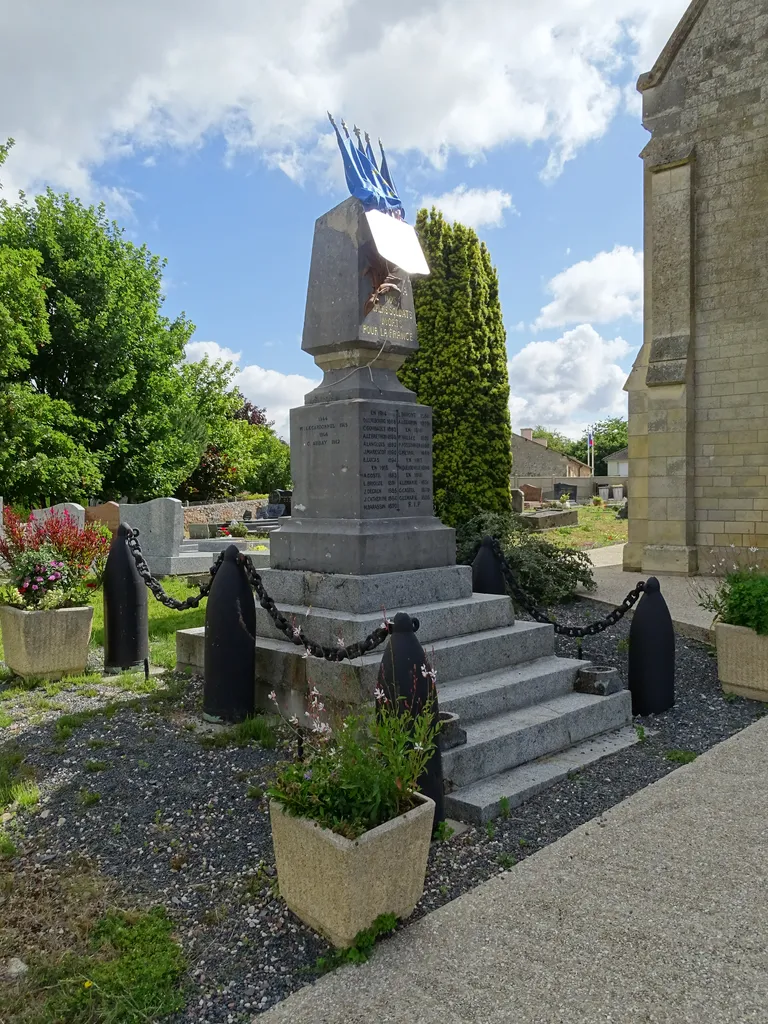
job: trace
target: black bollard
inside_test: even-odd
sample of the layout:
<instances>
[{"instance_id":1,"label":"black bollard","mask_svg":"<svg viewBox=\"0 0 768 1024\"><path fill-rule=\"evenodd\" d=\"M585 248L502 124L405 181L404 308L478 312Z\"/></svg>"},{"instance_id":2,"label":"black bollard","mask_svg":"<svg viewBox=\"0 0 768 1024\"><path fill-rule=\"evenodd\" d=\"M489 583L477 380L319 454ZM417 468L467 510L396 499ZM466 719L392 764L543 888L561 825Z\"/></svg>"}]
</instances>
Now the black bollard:
<instances>
[{"instance_id":1,"label":"black bollard","mask_svg":"<svg viewBox=\"0 0 768 1024\"><path fill-rule=\"evenodd\" d=\"M675 701L675 641L673 624L668 607L660 589L659 581L654 577L649 577L630 625L628 664L628 686L632 696L632 715L660 714L673 706Z\"/></svg>"},{"instance_id":2,"label":"black bollard","mask_svg":"<svg viewBox=\"0 0 768 1024\"><path fill-rule=\"evenodd\" d=\"M116 672L133 668L148 662L149 654L148 629L148 597L147 588L139 573L126 541L130 531L125 524L120 524L113 537L105 568L103 584L104 640L104 667L106 672Z\"/></svg>"},{"instance_id":3,"label":"black bollard","mask_svg":"<svg viewBox=\"0 0 768 1024\"><path fill-rule=\"evenodd\" d=\"M205 629L203 716L210 721L238 722L252 714L255 709L255 650L256 616L254 596L239 558L239 551L235 545L230 545L226 550L213 580L207 602Z\"/></svg>"},{"instance_id":4,"label":"black bollard","mask_svg":"<svg viewBox=\"0 0 768 1024\"><path fill-rule=\"evenodd\" d=\"M479 593L503 595L507 593L505 580L500 561L493 549L493 539L489 537L484 537L472 565L472 585L473 593Z\"/></svg>"},{"instance_id":5,"label":"black bollard","mask_svg":"<svg viewBox=\"0 0 768 1024\"><path fill-rule=\"evenodd\" d=\"M405 700L408 704L408 713L417 716L422 710L432 696L434 720L438 720L439 712L436 689L426 655L416 636L419 622L401 611L395 615L392 631L386 643L379 671L378 682L386 697L394 706L402 707ZM445 818L442 763L440 749L437 745L418 783L421 792L435 802L434 830Z\"/></svg>"}]
</instances>

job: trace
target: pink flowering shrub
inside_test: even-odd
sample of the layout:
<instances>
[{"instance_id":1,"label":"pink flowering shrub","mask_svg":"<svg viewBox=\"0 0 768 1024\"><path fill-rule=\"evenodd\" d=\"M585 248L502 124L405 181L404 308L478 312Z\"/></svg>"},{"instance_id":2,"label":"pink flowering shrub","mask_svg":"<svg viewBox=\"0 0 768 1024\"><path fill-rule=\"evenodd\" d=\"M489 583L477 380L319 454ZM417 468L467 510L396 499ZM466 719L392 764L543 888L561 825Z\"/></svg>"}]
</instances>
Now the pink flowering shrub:
<instances>
[{"instance_id":1,"label":"pink flowering shrub","mask_svg":"<svg viewBox=\"0 0 768 1024\"><path fill-rule=\"evenodd\" d=\"M89 589L99 583L109 549L111 534L104 525L91 525L81 528L67 512L50 514L45 520L24 519L6 507L3 511L4 538L0 540L0 555L7 564L11 584L0 591L0 602L34 610L44 610L89 604Z\"/></svg>"},{"instance_id":2,"label":"pink flowering shrub","mask_svg":"<svg viewBox=\"0 0 768 1024\"><path fill-rule=\"evenodd\" d=\"M434 751L439 727L431 698L417 716L411 715L405 707L394 707L380 689L376 691L376 706L347 717L335 732L322 717L325 708L318 691L312 686L303 729L295 715L287 723L303 738L304 760L281 765L268 792L270 797L280 802L288 813L317 821L320 825L353 840L364 833L404 813L415 805L414 794L417 790L417 783ZM276 705L276 694L269 695Z\"/></svg>"}]
</instances>

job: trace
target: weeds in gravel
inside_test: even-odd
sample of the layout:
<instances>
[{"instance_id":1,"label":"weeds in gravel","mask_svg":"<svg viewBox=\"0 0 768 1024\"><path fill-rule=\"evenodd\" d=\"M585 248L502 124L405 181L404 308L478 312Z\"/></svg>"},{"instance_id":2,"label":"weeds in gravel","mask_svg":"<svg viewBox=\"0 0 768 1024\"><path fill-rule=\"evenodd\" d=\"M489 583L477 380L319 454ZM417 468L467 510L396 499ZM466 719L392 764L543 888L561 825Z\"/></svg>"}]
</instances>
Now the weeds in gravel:
<instances>
[{"instance_id":1,"label":"weeds in gravel","mask_svg":"<svg viewBox=\"0 0 768 1024\"><path fill-rule=\"evenodd\" d=\"M11 839L4 831L0 831L0 858L11 858L15 856L17 851L15 846Z\"/></svg>"},{"instance_id":2,"label":"weeds in gravel","mask_svg":"<svg viewBox=\"0 0 768 1024\"><path fill-rule=\"evenodd\" d=\"M264 749L275 749L277 745L277 731L274 719L263 714L259 714L248 718L230 728L200 736L199 741L202 746L208 749L223 748L231 746L244 747L253 742L257 743Z\"/></svg>"},{"instance_id":3,"label":"weeds in gravel","mask_svg":"<svg viewBox=\"0 0 768 1024\"><path fill-rule=\"evenodd\" d=\"M260 786L250 785L247 789L246 793L246 797L250 799L259 800L263 798L264 794L264 790Z\"/></svg>"},{"instance_id":4,"label":"weeds in gravel","mask_svg":"<svg viewBox=\"0 0 768 1024\"><path fill-rule=\"evenodd\" d=\"M54 739L60 743L64 742L72 736L75 730L81 728L84 724L92 719L97 713L92 710L88 710L60 716L56 721L54 725Z\"/></svg>"},{"instance_id":5,"label":"weeds in gravel","mask_svg":"<svg viewBox=\"0 0 768 1024\"><path fill-rule=\"evenodd\" d=\"M346 964L358 964L366 962L369 958L377 939L391 933L396 927L398 918L393 914L381 914L373 923L371 927L358 933L352 945L346 949L337 949L326 955L318 958L314 965L314 971L322 975Z\"/></svg>"},{"instance_id":6,"label":"weeds in gravel","mask_svg":"<svg viewBox=\"0 0 768 1024\"><path fill-rule=\"evenodd\" d=\"M505 796L499 799L499 809L501 818L508 821L510 814L510 802L508 797Z\"/></svg>"},{"instance_id":7,"label":"weeds in gravel","mask_svg":"<svg viewBox=\"0 0 768 1024\"><path fill-rule=\"evenodd\" d=\"M107 762L95 760L87 760L83 767L85 772L90 773L95 773L107 770L110 766Z\"/></svg>"},{"instance_id":8,"label":"weeds in gravel","mask_svg":"<svg viewBox=\"0 0 768 1024\"><path fill-rule=\"evenodd\" d=\"M638 742L643 743L648 739L645 728L641 725L636 725L635 729L638 740Z\"/></svg>"},{"instance_id":9,"label":"weeds in gravel","mask_svg":"<svg viewBox=\"0 0 768 1024\"><path fill-rule=\"evenodd\" d=\"M455 831L451 826L450 827L444 819L438 824L433 833L433 841L446 841L452 837Z\"/></svg>"},{"instance_id":10,"label":"weeds in gravel","mask_svg":"<svg viewBox=\"0 0 768 1024\"><path fill-rule=\"evenodd\" d=\"M101 796L98 792L83 788L79 794L79 801L82 806L87 807L97 804L101 801Z\"/></svg>"},{"instance_id":11,"label":"weeds in gravel","mask_svg":"<svg viewBox=\"0 0 768 1024\"><path fill-rule=\"evenodd\" d=\"M489 839L493 839L495 836L495 826L493 821L487 821L485 828L486 834Z\"/></svg>"},{"instance_id":12,"label":"weeds in gravel","mask_svg":"<svg viewBox=\"0 0 768 1024\"><path fill-rule=\"evenodd\" d=\"M6 728L12 724L13 720L11 716L4 711L0 710L0 728Z\"/></svg>"},{"instance_id":13,"label":"weeds in gravel","mask_svg":"<svg viewBox=\"0 0 768 1024\"><path fill-rule=\"evenodd\" d=\"M689 750L683 750L673 749L665 752L665 758L670 761L681 764L688 764L694 761L698 756L698 754Z\"/></svg>"},{"instance_id":14,"label":"weeds in gravel","mask_svg":"<svg viewBox=\"0 0 768 1024\"><path fill-rule=\"evenodd\" d=\"M627 653L629 650L629 639L630 638L626 637L619 640L616 647L617 653Z\"/></svg>"},{"instance_id":15,"label":"weeds in gravel","mask_svg":"<svg viewBox=\"0 0 768 1024\"><path fill-rule=\"evenodd\" d=\"M88 747L91 749L101 749L109 745L109 741L101 739L95 738L88 741Z\"/></svg>"},{"instance_id":16,"label":"weeds in gravel","mask_svg":"<svg viewBox=\"0 0 768 1024\"><path fill-rule=\"evenodd\" d=\"M23 780L12 785L10 793L11 799L11 803L20 809L28 809L37 805L40 799L40 792L37 783L29 780Z\"/></svg>"},{"instance_id":17,"label":"weeds in gravel","mask_svg":"<svg viewBox=\"0 0 768 1024\"><path fill-rule=\"evenodd\" d=\"M497 862L503 870L508 871L517 864L517 860L513 855L505 853L497 855Z\"/></svg>"}]
</instances>

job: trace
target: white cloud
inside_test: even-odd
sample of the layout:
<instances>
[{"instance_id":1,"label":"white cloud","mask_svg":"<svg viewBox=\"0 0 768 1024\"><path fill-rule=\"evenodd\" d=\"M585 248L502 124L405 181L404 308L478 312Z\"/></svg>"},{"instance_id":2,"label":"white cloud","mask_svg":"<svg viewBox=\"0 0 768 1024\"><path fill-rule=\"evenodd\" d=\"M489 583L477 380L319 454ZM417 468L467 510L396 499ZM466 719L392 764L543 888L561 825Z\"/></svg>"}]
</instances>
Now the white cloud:
<instances>
[{"instance_id":1,"label":"white cloud","mask_svg":"<svg viewBox=\"0 0 768 1024\"><path fill-rule=\"evenodd\" d=\"M506 208L516 213L509 193L496 189L468 188L463 183L449 192L437 197L427 196L422 198L420 205L429 208L435 206L450 220L459 222L473 228L502 226L504 221L503 213Z\"/></svg>"},{"instance_id":2,"label":"white cloud","mask_svg":"<svg viewBox=\"0 0 768 1024\"><path fill-rule=\"evenodd\" d=\"M558 327L574 323L609 323L626 316L638 320L642 318L643 254L628 246L616 245L612 251L599 253L590 260L580 261L555 276L548 282L547 289L554 297L548 305L544 306L532 327L537 330L550 327Z\"/></svg>"},{"instance_id":3,"label":"white cloud","mask_svg":"<svg viewBox=\"0 0 768 1024\"><path fill-rule=\"evenodd\" d=\"M487 151L510 142L543 142L549 152L542 174L554 176L586 143L603 135L622 101L622 91L640 67L649 68L688 0L549 0L545 5L501 0L390 0L386 9L386 31L381 31L381 9L363 0L298 0L286 5L264 0L233 0L219 5L203 0L153 0L14 3L0 0L0 124L18 143L2 174L8 191L47 182L85 197L104 193L105 161L139 150L141 159L151 158L163 145L192 150L220 133L230 153L250 149L298 181L313 167L340 176L325 116L327 108L382 135L394 154L410 152L440 168L454 151L474 163Z\"/></svg>"},{"instance_id":4,"label":"white cloud","mask_svg":"<svg viewBox=\"0 0 768 1024\"><path fill-rule=\"evenodd\" d=\"M632 346L622 338L604 339L587 323L565 332L557 341L538 341L527 344L508 361L510 385L510 412L513 428L517 433L522 428L541 424L573 436L580 436L586 424L613 415L626 416L626 396L622 389L628 373L617 362L634 352Z\"/></svg>"},{"instance_id":5,"label":"white cloud","mask_svg":"<svg viewBox=\"0 0 768 1024\"><path fill-rule=\"evenodd\" d=\"M260 408L266 408L268 419L275 421L274 428L278 435L289 441L289 410L303 404L305 394L319 385L319 379L311 379L298 374L285 374L275 370L262 368L256 364L248 364L239 368L232 384L241 391L244 396ZM220 360L233 362L239 365L241 354L212 341L188 342L185 351L185 360L198 361L207 356L211 361Z\"/></svg>"}]
</instances>

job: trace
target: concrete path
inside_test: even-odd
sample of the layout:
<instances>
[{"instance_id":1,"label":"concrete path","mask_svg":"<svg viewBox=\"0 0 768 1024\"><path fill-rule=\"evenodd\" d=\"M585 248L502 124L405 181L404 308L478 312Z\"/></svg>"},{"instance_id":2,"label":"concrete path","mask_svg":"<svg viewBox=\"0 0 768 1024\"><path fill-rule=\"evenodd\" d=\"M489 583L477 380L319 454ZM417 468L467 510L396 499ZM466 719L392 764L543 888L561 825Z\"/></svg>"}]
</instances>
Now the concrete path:
<instances>
[{"instance_id":1,"label":"concrete path","mask_svg":"<svg viewBox=\"0 0 768 1024\"><path fill-rule=\"evenodd\" d=\"M694 577L660 576L661 590L669 607L676 630L681 634L706 641L714 639L711 634L712 614L699 607L697 590L710 592L715 589L716 583L711 577L701 576ZM588 552L595 568L594 577L598 587L595 592L589 593L580 589L582 595L612 608L619 604L639 580L646 578L648 574L624 572L622 568L623 545L619 544L592 550Z\"/></svg>"},{"instance_id":2,"label":"concrete path","mask_svg":"<svg viewBox=\"0 0 768 1024\"><path fill-rule=\"evenodd\" d=\"M261 1024L528 1024L767 1024L768 1003L768 717L516 866L407 928L378 947L369 964L337 970L256 1019Z\"/></svg>"}]
</instances>

